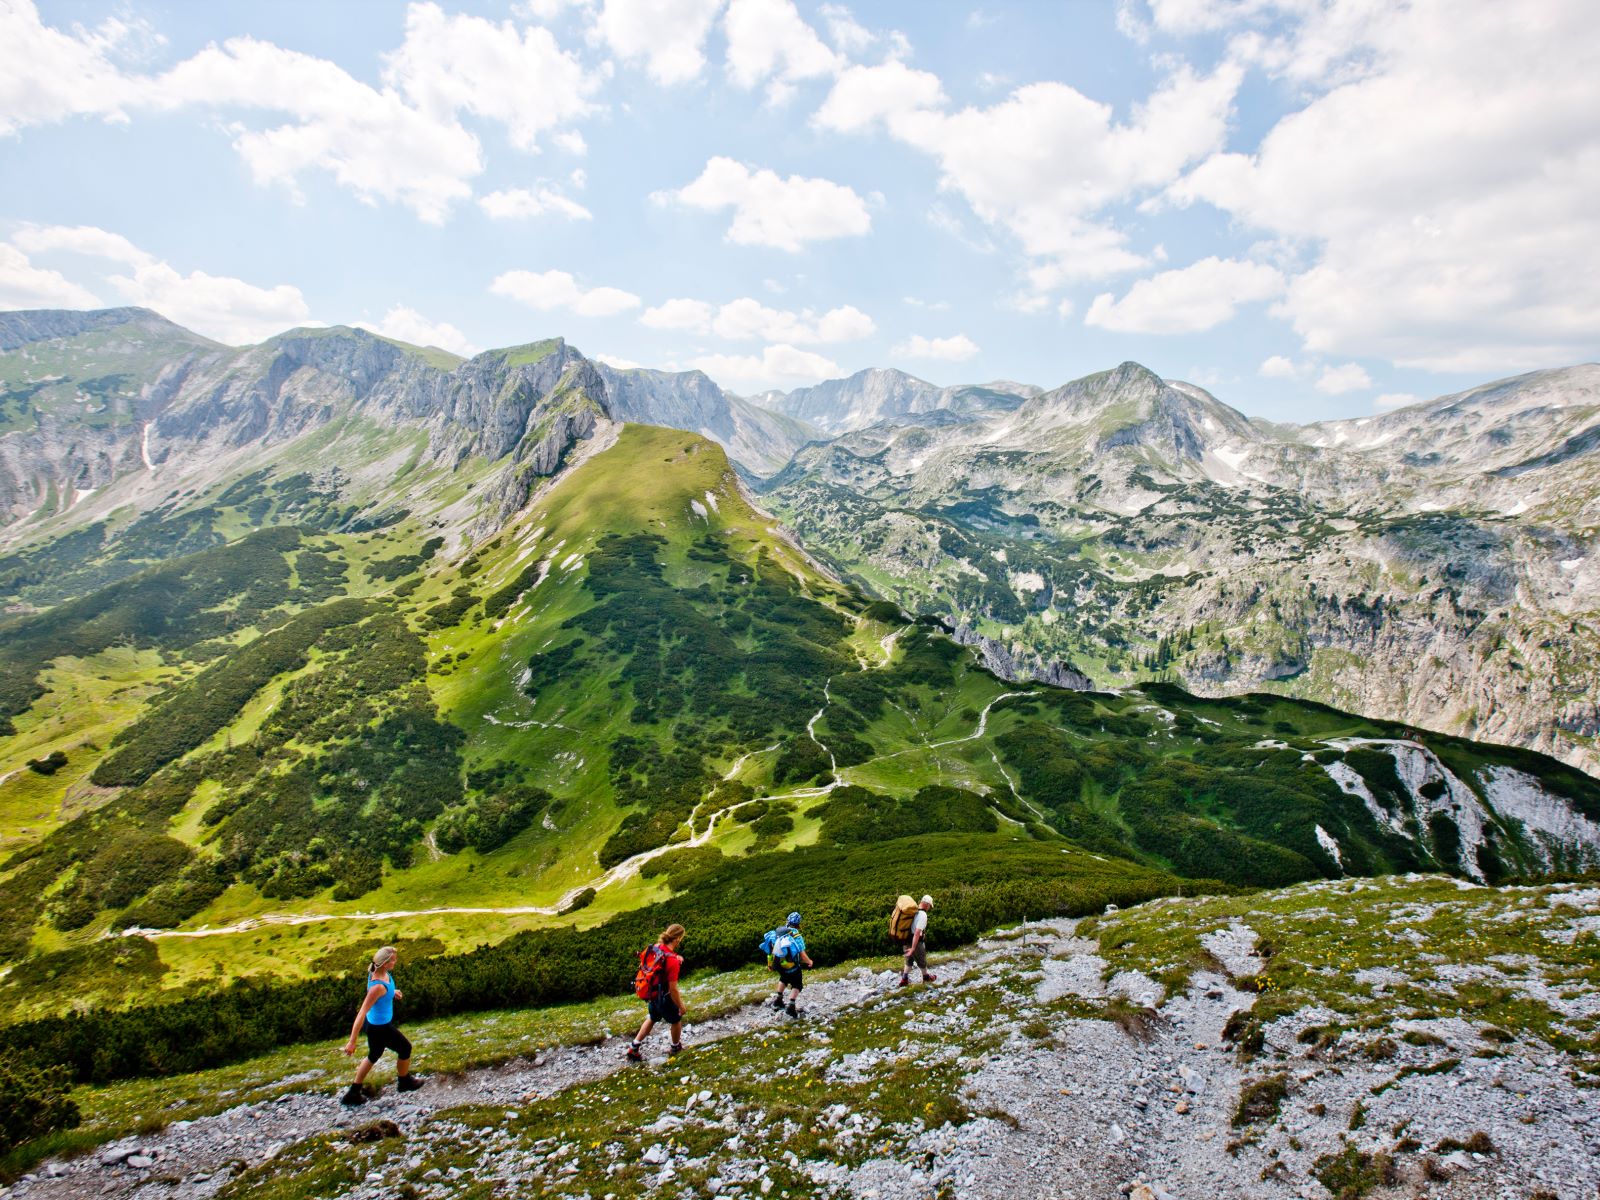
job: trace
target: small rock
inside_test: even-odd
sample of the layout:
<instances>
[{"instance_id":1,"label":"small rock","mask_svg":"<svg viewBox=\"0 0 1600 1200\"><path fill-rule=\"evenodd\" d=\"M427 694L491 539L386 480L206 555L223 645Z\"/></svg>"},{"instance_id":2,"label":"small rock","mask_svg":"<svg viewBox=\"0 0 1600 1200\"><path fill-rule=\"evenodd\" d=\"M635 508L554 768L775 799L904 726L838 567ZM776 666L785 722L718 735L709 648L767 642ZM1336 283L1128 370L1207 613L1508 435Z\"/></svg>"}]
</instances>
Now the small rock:
<instances>
[{"instance_id":1,"label":"small rock","mask_svg":"<svg viewBox=\"0 0 1600 1200\"><path fill-rule=\"evenodd\" d=\"M669 1153L663 1145L656 1143L646 1149L642 1156L644 1162L653 1165L661 1165L668 1161Z\"/></svg>"},{"instance_id":2,"label":"small rock","mask_svg":"<svg viewBox=\"0 0 1600 1200\"><path fill-rule=\"evenodd\" d=\"M1180 1100L1174 1110L1179 1114L1187 1114L1190 1110L1190 1106L1187 1100Z\"/></svg>"},{"instance_id":3,"label":"small rock","mask_svg":"<svg viewBox=\"0 0 1600 1200\"><path fill-rule=\"evenodd\" d=\"M154 1166L155 1160L150 1155L140 1153L128 1156L125 1160L127 1166L137 1169L148 1169Z\"/></svg>"}]
</instances>

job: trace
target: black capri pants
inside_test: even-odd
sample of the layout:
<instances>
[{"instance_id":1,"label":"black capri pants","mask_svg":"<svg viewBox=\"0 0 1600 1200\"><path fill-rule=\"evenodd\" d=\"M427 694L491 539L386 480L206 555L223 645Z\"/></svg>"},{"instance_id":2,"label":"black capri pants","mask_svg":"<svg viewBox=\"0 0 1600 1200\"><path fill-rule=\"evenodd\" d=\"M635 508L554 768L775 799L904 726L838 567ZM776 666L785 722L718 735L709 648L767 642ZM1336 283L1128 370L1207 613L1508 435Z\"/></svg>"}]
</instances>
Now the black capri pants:
<instances>
[{"instance_id":1,"label":"black capri pants","mask_svg":"<svg viewBox=\"0 0 1600 1200\"><path fill-rule=\"evenodd\" d=\"M374 1024L367 1022L364 1027L368 1046L367 1059L373 1064L377 1063L386 1049L393 1050L399 1059L406 1060L412 1056L412 1045L394 1023Z\"/></svg>"}]
</instances>

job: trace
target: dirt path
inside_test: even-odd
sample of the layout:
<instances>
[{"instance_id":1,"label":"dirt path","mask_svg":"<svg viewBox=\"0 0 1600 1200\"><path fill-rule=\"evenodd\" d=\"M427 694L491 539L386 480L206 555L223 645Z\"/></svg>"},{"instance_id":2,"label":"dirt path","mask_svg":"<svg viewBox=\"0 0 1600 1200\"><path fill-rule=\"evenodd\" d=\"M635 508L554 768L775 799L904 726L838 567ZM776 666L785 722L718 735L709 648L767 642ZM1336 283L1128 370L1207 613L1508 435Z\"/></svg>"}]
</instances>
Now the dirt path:
<instances>
[{"instance_id":1,"label":"dirt path","mask_svg":"<svg viewBox=\"0 0 1600 1200\"><path fill-rule=\"evenodd\" d=\"M264 1162L295 1142L330 1129L348 1128L381 1119L393 1120L409 1138L435 1111L466 1105L514 1107L635 1067L624 1058L628 1034L617 1034L596 1045L560 1047L498 1065L430 1079L421 1091L401 1096L389 1081L378 1098L358 1108L345 1108L337 1098L349 1078L346 1060L330 1052L331 1078L319 1078L311 1090L173 1125L158 1134L121 1139L81 1158L44 1164L31 1180L17 1184L9 1196L58 1200L93 1195L112 1197L173 1197L196 1200L211 1196L242 1168ZM848 976L806 988L802 1020L824 1026L843 1012L891 992L895 975L859 968ZM761 1001L699 1023L693 1020L694 993L688 990L689 1019L683 1040L691 1049L793 1020ZM939 968L949 977L968 975L1015 951L1009 943L985 943ZM647 1045L648 1057L658 1061L666 1054L664 1030ZM151 1166L120 1165L131 1155L145 1155ZM418 1043L419 1074L425 1077L426 1045ZM1066 935L1068 927L1054 928L1055 936Z\"/></svg>"}]
</instances>

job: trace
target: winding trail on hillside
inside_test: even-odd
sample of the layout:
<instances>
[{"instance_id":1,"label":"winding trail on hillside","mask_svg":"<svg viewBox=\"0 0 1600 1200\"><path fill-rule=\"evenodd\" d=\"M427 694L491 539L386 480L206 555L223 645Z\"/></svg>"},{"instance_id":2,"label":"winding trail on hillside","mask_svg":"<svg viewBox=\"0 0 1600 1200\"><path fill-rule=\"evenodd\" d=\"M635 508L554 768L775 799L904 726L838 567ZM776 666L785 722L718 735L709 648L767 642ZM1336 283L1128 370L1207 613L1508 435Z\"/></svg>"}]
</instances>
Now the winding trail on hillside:
<instances>
[{"instance_id":1,"label":"winding trail on hillside","mask_svg":"<svg viewBox=\"0 0 1600 1200\"><path fill-rule=\"evenodd\" d=\"M833 751L817 736L815 728L831 704L831 675L825 683L822 705L807 723L807 736L830 757L831 780L824 785L753 797L713 812L704 830L695 829L705 801L697 805L688 818L690 837L637 853L597 876L571 887L552 905L479 906L469 905L375 912L313 913L265 913L223 926L208 926L187 931L134 927L103 933L102 938L141 937L155 941L169 938L194 939L235 935L273 926L295 927L319 923L374 921L450 915L487 916L561 916L582 893L591 889L597 892L637 876L646 863L673 851L704 846L713 838L720 821L744 808L763 801L813 799L828 795L843 784ZM971 734L877 757L887 759L975 740L985 735L989 713L1001 701L1027 692L1007 692L991 700L980 713L976 728ZM740 756L722 777L729 780L750 757L777 749L778 743ZM879 642L888 650L896 637L910 627L902 626ZM522 724L485 716L493 724L512 727ZM1016 786L1002 767L1000 768L1015 796ZM438 851L430 837L426 843L431 854ZM534 721L529 723L548 727L571 728ZM1028 808L1041 817L1037 809L1029 803ZM885 666L893 653L886 654Z\"/></svg>"},{"instance_id":2,"label":"winding trail on hillside","mask_svg":"<svg viewBox=\"0 0 1600 1200\"><path fill-rule=\"evenodd\" d=\"M988 702L980 713L978 725L972 733L964 736L933 742L885 755L877 756L877 760L887 760L908 754L921 753L938 749L979 739L985 735L988 716L994 707L1007 699L1031 694L1027 692L1006 692ZM1008 784L1011 779L1007 776Z\"/></svg>"}]
</instances>

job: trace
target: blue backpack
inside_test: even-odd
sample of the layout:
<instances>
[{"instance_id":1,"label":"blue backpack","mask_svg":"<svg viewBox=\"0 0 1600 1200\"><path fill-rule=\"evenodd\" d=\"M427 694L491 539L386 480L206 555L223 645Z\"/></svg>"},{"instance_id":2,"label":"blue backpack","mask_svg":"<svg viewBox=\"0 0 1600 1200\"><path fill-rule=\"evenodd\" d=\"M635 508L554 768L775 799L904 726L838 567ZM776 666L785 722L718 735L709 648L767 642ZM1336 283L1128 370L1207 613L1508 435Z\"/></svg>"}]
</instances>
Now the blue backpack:
<instances>
[{"instance_id":1,"label":"blue backpack","mask_svg":"<svg viewBox=\"0 0 1600 1200\"><path fill-rule=\"evenodd\" d=\"M797 955L797 934L787 925L766 932L761 939L758 947L765 956L769 967L773 966L776 961L791 967Z\"/></svg>"}]
</instances>

